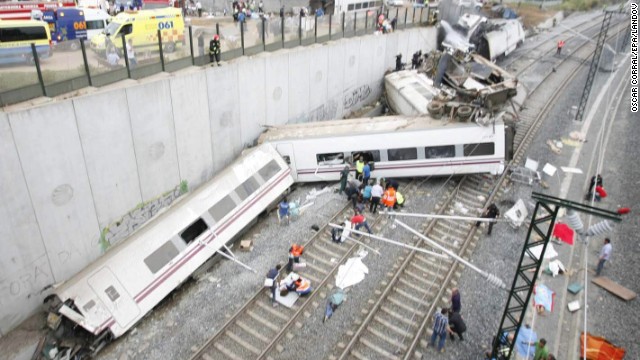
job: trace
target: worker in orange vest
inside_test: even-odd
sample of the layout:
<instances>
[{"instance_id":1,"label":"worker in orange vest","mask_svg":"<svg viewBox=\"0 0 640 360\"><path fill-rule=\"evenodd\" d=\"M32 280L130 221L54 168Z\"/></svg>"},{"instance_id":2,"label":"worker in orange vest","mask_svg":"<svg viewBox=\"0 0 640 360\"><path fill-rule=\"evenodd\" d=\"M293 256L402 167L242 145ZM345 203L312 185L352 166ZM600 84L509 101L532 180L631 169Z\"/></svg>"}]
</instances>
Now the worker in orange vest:
<instances>
[{"instance_id":1,"label":"worker in orange vest","mask_svg":"<svg viewBox=\"0 0 640 360\"><path fill-rule=\"evenodd\" d=\"M557 46L557 55L560 55L562 49L565 44L566 43L562 40L559 40Z\"/></svg>"},{"instance_id":2,"label":"worker in orange vest","mask_svg":"<svg viewBox=\"0 0 640 360\"><path fill-rule=\"evenodd\" d=\"M299 257L303 254L304 250L304 246L303 246L297 244L293 244L290 249L289 252L289 261L287 267L287 269L289 272L293 270L293 266L294 262L299 264L300 260Z\"/></svg>"},{"instance_id":3,"label":"worker in orange vest","mask_svg":"<svg viewBox=\"0 0 640 360\"><path fill-rule=\"evenodd\" d=\"M389 211L392 210L396 202L396 191L392 186L388 185L383 195L382 202L385 208L385 211Z\"/></svg>"},{"instance_id":4,"label":"worker in orange vest","mask_svg":"<svg viewBox=\"0 0 640 360\"><path fill-rule=\"evenodd\" d=\"M296 281L295 282L296 290L295 290L298 295L303 296L309 294L313 290L310 284L310 281L301 277Z\"/></svg>"}]
</instances>

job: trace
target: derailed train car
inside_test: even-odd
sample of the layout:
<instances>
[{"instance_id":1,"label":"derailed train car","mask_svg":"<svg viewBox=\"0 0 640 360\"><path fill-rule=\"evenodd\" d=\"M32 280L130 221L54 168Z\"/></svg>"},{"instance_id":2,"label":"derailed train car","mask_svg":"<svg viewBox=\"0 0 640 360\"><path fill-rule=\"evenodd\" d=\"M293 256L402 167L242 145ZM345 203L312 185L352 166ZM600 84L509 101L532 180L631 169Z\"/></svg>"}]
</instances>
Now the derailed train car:
<instances>
[{"instance_id":1,"label":"derailed train car","mask_svg":"<svg viewBox=\"0 0 640 360\"><path fill-rule=\"evenodd\" d=\"M359 156L374 163L372 178L427 176L442 176L459 174L480 173L501 174L513 153L514 128L498 120L485 126L472 122L464 122L437 120L429 117L387 116L387 117L324 121L315 123L293 124L270 128L260 136L258 142L272 144L289 165L292 171L292 175L297 182L338 181L345 166L351 166Z\"/></svg>"},{"instance_id":2,"label":"derailed train car","mask_svg":"<svg viewBox=\"0 0 640 360\"><path fill-rule=\"evenodd\" d=\"M493 61L503 56L507 56L525 41L525 32L519 20L509 20L503 19L501 20L492 20L491 24L486 27L484 35L477 40L477 52L482 56L489 60Z\"/></svg>"},{"instance_id":3,"label":"derailed train car","mask_svg":"<svg viewBox=\"0 0 640 360\"><path fill-rule=\"evenodd\" d=\"M95 353L108 342L122 335L127 331L174 289L187 279L201 265L229 242L292 185L293 181L290 170L275 149L267 144L249 150L217 176L152 220L132 236L110 250L104 255L72 278L57 286L45 301L50 307L48 322L58 338L82 340L81 353Z\"/></svg>"}]
</instances>

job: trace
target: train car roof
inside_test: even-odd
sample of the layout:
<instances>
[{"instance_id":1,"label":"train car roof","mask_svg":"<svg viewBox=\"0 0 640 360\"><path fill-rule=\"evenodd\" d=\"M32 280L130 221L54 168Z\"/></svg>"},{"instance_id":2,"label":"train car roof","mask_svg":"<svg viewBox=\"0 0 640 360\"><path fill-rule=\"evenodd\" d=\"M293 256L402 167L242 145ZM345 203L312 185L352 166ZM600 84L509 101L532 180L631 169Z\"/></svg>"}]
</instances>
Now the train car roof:
<instances>
[{"instance_id":1,"label":"train car roof","mask_svg":"<svg viewBox=\"0 0 640 360\"><path fill-rule=\"evenodd\" d=\"M355 119L335 120L286 125L271 127L259 137L258 143L278 141L289 139L293 140L298 139L319 138L333 136L351 136L355 135L410 131L415 130L431 130L458 128L478 127L482 126L472 122L460 122L434 119L428 116L413 117L407 116L388 116L384 117L364 118ZM502 121L496 121L496 124L502 124Z\"/></svg>"}]
</instances>

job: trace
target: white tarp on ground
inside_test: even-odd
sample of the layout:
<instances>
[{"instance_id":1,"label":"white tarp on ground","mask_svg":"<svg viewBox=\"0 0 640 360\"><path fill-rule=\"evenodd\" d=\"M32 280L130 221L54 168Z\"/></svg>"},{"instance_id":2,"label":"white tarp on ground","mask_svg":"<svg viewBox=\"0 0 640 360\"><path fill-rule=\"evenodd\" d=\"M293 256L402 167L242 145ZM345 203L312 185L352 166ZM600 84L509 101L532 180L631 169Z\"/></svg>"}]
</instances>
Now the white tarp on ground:
<instances>
[{"instance_id":1,"label":"white tarp on ground","mask_svg":"<svg viewBox=\"0 0 640 360\"><path fill-rule=\"evenodd\" d=\"M341 289L344 289L350 286L352 286L364 280L366 274L368 274L368 269L366 265L362 262L362 257L355 257L347 260L346 263L340 266L336 278L336 286Z\"/></svg>"},{"instance_id":2,"label":"white tarp on ground","mask_svg":"<svg viewBox=\"0 0 640 360\"><path fill-rule=\"evenodd\" d=\"M281 304L289 308L292 308L299 297L299 295L294 291L289 291L287 295L283 297L283 296L280 295L280 291L278 289L276 292L276 301Z\"/></svg>"},{"instance_id":3,"label":"white tarp on ground","mask_svg":"<svg viewBox=\"0 0 640 360\"><path fill-rule=\"evenodd\" d=\"M558 254L555 250L553 246L550 242L547 246L544 256L544 259L551 259L558 256ZM537 260L538 258L539 260L542 250L543 244L539 245L531 248L530 250L533 254Z\"/></svg>"}]
</instances>

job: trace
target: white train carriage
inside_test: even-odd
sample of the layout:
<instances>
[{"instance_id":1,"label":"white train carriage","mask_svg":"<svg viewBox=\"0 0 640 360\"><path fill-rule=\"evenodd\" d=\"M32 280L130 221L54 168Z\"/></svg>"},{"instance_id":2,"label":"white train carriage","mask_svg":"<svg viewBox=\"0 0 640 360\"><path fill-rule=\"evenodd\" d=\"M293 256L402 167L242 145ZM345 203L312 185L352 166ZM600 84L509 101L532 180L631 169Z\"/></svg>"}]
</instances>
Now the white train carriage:
<instances>
[{"instance_id":1,"label":"white train carriage","mask_svg":"<svg viewBox=\"0 0 640 360\"><path fill-rule=\"evenodd\" d=\"M296 182L334 181L339 180L340 172L346 165L353 166L355 156L363 155L367 161L374 161L373 177L402 177L481 173L499 174L504 170L505 162L512 158L514 129L499 121L486 127L473 123L447 122L426 117L390 116L386 117L328 121L312 123L286 125L269 129L259 137L259 143L271 143L289 164Z\"/></svg>"},{"instance_id":2,"label":"white train carriage","mask_svg":"<svg viewBox=\"0 0 640 360\"><path fill-rule=\"evenodd\" d=\"M293 178L287 165L273 147L267 144L249 150L217 176L152 220L131 237L116 246L82 271L56 288L46 301L52 305L51 319L66 318L63 324L69 321L84 328L91 335L93 351L104 343L123 334L221 248L230 241L293 184Z\"/></svg>"},{"instance_id":3,"label":"white train carriage","mask_svg":"<svg viewBox=\"0 0 640 360\"><path fill-rule=\"evenodd\" d=\"M477 50L478 53L487 59L493 61L503 56L507 56L525 41L525 32L519 20L511 19L507 20L503 19L501 20L492 20L495 30L485 33L484 36L480 38Z\"/></svg>"}]
</instances>

